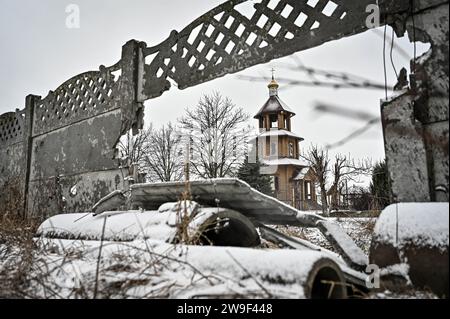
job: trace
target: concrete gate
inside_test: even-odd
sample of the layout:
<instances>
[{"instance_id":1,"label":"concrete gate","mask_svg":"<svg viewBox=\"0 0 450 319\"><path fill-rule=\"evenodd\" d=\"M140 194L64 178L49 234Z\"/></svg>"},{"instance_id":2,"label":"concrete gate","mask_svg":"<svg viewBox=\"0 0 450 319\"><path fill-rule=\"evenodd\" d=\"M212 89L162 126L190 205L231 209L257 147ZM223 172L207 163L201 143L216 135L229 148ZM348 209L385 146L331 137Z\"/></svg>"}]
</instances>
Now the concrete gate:
<instances>
[{"instance_id":1,"label":"concrete gate","mask_svg":"<svg viewBox=\"0 0 450 319\"><path fill-rule=\"evenodd\" d=\"M121 60L113 66L77 75L63 84L43 98L31 95L26 98L25 109L0 115L0 186L4 190L14 180L24 213L46 215L64 212L82 212L90 209L93 204L112 191L126 187L128 171L123 169L116 156L115 148L121 136L131 129L136 133L143 125L143 102L158 97L170 88L169 78L183 89L281 57L317 46L326 42L366 31L369 27L366 20L376 0L303 0L261 0L257 1L230 0L200 17L180 32L173 31L165 42L150 48L145 43L132 40L123 46ZM382 107L386 152L395 195L398 201L448 201L448 38L448 1L440 0L379 0L378 5L382 24L390 24L399 36L412 27L419 40L432 42L432 50L427 59L417 64L411 79L412 88L392 101L384 103ZM2 190L0 200L5 200L6 192Z\"/></svg>"}]
</instances>

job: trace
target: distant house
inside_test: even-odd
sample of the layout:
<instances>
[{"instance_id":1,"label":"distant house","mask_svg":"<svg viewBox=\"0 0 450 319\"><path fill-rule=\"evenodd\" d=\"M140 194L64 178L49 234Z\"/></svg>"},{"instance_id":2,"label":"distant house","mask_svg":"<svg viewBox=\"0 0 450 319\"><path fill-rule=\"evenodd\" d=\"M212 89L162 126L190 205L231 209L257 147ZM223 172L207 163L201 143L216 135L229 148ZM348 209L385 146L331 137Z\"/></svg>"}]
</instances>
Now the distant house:
<instances>
[{"instance_id":1,"label":"distant house","mask_svg":"<svg viewBox=\"0 0 450 319\"><path fill-rule=\"evenodd\" d=\"M269 98L254 118L258 120L259 124L259 133L256 138L256 153L263 166L262 173L272 176L272 187L277 199L302 210L318 209L317 198L315 187L315 177L310 167L302 160L300 160L300 142L305 139L292 132L292 127L291 118L296 115L291 108L281 100L278 94L279 85L272 76L272 80L268 86L269 90Z\"/></svg>"},{"instance_id":2,"label":"distant house","mask_svg":"<svg viewBox=\"0 0 450 319\"><path fill-rule=\"evenodd\" d=\"M336 210L348 210L353 211L364 210L368 210L371 199L371 195L363 187L359 187L355 185L348 187L346 185L342 185L337 191L335 186L333 186L328 190L327 195L327 199L331 209ZM333 201L333 197L335 197L335 201Z\"/></svg>"}]
</instances>

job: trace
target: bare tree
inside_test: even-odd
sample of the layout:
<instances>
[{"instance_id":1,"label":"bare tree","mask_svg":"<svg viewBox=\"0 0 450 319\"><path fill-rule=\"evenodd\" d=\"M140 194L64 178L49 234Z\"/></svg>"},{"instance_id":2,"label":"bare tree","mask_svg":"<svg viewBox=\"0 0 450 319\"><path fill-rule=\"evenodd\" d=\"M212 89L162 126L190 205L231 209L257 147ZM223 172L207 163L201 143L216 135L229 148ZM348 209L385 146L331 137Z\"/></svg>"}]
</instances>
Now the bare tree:
<instances>
[{"instance_id":1,"label":"bare tree","mask_svg":"<svg viewBox=\"0 0 450 319\"><path fill-rule=\"evenodd\" d=\"M331 170L332 178L332 185L330 189L331 197L330 209L339 209L339 198L342 193L345 186L349 181L360 182L360 178L365 175L365 176L369 176L372 171L372 165L370 160L359 161L358 163L348 155L336 154L335 156L334 163Z\"/></svg>"},{"instance_id":2,"label":"bare tree","mask_svg":"<svg viewBox=\"0 0 450 319\"><path fill-rule=\"evenodd\" d=\"M152 182L159 182L178 181L182 180L183 174L183 169L182 136L172 123L170 123L157 130L153 130L145 142L145 155L141 165L147 174L147 179Z\"/></svg>"},{"instance_id":3,"label":"bare tree","mask_svg":"<svg viewBox=\"0 0 450 319\"><path fill-rule=\"evenodd\" d=\"M249 117L241 108L234 105L230 99L222 97L218 92L208 95L204 95L200 100L195 108L191 110L186 110L186 115L179 121L184 129L186 134L190 136L190 169L193 174L201 178L216 178L234 176L240 164L245 159L246 139L249 128L244 126Z\"/></svg>"},{"instance_id":4,"label":"bare tree","mask_svg":"<svg viewBox=\"0 0 450 319\"><path fill-rule=\"evenodd\" d=\"M134 136L132 134L130 131L124 136L122 137L117 145L117 147L119 154L119 160L121 167L127 166L128 170L128 177L136 178L139 171L142 171L142 167L147 153L148 153L147 147L149 146L148 140L152 133L152 126L146 129L140 130L138 134Z\"/></svg>"},{"instance_id":5,"label":"bare tree","mask_svg":"<svg viewBox=\"0 0 450 319\"><path fill-rule=\"evenodd\" d=\"M318 187L320 188L320 192L322 209L324 215L328 215L328 209L327 192L326 187L330 161L328 151L321 148L316 145L311 145L309 149L306 151L305 155L301 155L309 164L314 173Z\"/></svg>"}]
</instances>

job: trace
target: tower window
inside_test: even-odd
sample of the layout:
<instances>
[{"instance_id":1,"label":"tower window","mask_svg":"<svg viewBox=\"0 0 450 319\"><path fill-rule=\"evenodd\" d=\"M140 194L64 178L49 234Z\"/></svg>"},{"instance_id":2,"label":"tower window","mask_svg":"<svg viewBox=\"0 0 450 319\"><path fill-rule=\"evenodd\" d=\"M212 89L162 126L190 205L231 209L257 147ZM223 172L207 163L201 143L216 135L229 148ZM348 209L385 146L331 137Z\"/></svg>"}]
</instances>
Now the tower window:
<instances>
[{"instance_id":1,"label":"tower window","mask_svg":"<svg viewBox=\"0 0 450 319\"><path fill-rule=\"evenodd\" d=\"M271 115L270 118L270 123L271 121L270 127L273 128L278 128L278 116L276 115Z\"/></svg>"},{"instance_id":2,"label":"tower window","mask_svg":"<svg viewBox=\"0 0 450 319\"><path fill-rule=\"evenodd\" d=\"M312 193L311 182L309 181L305 181L305 197L307 200L311 200L312 198Z\"/></svg>"},{"instance_id":3,"label":"tower window","mask_svg":"<svg viewBox=\"0 0 450 319\"><path fill-rule=\"evenodd\" d=\"M271 176L271 185L272 191L278 191L279 189L279 180L278 176Z\"/></svg>"},{"instance_id":4,"label":"tower window","mask_svg":"<svg viewBox=\"0 0 450 319\"><path fill-rule=\"evenodd\" d=\"M288 116L285 120L285 129L288 129L286 130L291 131L290 119Z\"/></svg>"}]
</instances>

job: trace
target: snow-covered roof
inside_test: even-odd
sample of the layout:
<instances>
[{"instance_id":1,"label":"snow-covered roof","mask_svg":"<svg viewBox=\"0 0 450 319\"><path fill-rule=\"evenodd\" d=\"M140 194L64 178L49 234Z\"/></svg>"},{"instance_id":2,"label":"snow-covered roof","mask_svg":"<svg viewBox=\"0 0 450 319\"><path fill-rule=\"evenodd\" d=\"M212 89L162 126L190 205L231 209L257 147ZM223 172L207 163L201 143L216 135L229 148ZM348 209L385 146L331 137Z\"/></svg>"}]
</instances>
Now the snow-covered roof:
<instances>
[{"instance_id":1,"label":"snow-covered roof","mask_svg":"<svg viewBox=\"0 0 450 319\"><path fill-rule=\"evenodd\" d=\"M281 129L276 129L278 130L272 130L264 132L251 138L251 140L262 137L277 136L288 136L293 137L299 139L303 141L305 139L290 131L285 130Z\"/></svg>"},{"instance_id":2,"label":"snow-covered roof","mask_svg":"<svg viewBox=\"0 0 450 319\"><path fill-rule=\"evenodd\" d=\"M351 185L348 189L348 193L351 194L357 194L361 193L361 190L364 189L363 187L355 185Z\"/></svg>"},{"instance_id":3,"label":"snow-covered roof","mask_svg":"<svg viewBox=\"0 0 450 319\"><path fill-rule=\"evenodd\" d=\"M259 118L262 114L269 113L274 113L278 112L283 111L290 113L295 116L295 114L291 108L285 103L276 95L272 95L274 96L270 96L266 103L263 106L258 112L255 116L255 118Z\"/></svg>"},{"instance_id":4,"label":"snow-covered roof","mask_svg":"<svg viewBox=\"0 0 450 319\"><path fill-rule=\"evenodd\" d=\"M274 166L292 165L299 166L307 166L307 163L299 159L289 158L280 158L276 159L265 159L261 160L261 161L263 165Z\"/></svg>"},{"instance_id":5,"label":"snow-covered roof","mask_svg":"<svg viewBox=\"0 0 450 319\"><path fill-rule=\"evenodd\" d=\"M303 180L308 172L309 172L310 168L311 167L303 167L303 169L302 167L296 177L294 177L294 180Z\"/></svg>"}]
</instances>

